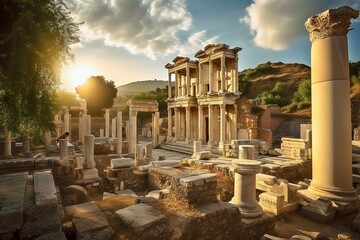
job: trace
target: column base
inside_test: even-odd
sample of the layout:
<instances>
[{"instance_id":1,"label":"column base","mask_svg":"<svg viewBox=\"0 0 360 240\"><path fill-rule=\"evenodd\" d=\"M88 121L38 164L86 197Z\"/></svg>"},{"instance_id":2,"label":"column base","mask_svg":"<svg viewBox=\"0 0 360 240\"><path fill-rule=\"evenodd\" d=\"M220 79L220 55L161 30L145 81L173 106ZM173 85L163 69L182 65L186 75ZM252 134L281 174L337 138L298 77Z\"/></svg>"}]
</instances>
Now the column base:
<instances>
[{"instance_id":1,"label":"column base","mask_svg":"<svg viewBox=\"0 0 360 240\"><path fill-rule=\"evenodd\" d=\"M306 194L311 198L315 198L324 197L329 199L333 201L348 202L352 202L359 201L359 197L356 193L355 189L349 190L334 189L328 188L324 188L317 185L312 182L311 183L309 188L308 189L308 193L310 194Z\"/></svg>"},{"instance_id":2,"label":"column base","mask_svg":"<svg viewBox=\"0 0 360 240\"><path fill-rule=\"evenodd\" d=\"M263 210L259 204L257 202L251 205L245 204L244 203L240 204L236 203L236 201L232 199L229 203L236 205L239 209L241 213L242 218L256 218L262 216L263 212Z\"/></svg>"}]
</instances>

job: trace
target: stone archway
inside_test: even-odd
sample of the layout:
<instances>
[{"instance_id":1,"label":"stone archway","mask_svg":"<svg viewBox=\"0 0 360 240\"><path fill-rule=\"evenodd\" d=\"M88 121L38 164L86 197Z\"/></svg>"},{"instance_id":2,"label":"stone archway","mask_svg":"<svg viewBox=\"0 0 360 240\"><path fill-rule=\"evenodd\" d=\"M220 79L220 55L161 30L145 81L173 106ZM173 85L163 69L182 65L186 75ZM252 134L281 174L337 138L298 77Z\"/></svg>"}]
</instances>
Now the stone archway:
<instances>
[{"instance_id":1,"label":"stone archway","mask_svg":"<svg viewBox=\"0 0 360 240\"><path fill-rule=\"evenodd\" d=\"M130 155L134 156L137 142L137 113L140 112L151 112L152 114L152 141L153 147L157 147L159 144L159 119L158 104L156 101L144 100L128 100L129 108L129 155Z\"/></svg>"}]
</instances>

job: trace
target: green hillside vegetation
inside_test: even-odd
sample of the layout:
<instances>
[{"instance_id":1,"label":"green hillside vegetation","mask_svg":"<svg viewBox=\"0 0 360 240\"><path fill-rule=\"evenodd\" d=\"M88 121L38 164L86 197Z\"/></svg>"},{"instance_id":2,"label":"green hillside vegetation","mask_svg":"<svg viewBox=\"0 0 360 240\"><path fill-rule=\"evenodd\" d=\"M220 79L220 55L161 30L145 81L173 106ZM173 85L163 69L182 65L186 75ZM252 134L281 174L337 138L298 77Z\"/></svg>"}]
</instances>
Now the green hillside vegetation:
<instances>
[{"instance_id":1,"label":"green hillside vegetation","mask_svg":"<svg viewBox=\"0 0 360 240\"><path fill-rule=\"evenodd\" d=\"M168 84L168 81L160 80L144 80L146 81L141 81L133 82L117 87L118 93L117 91L117 96L130 96L135 95L141 92L145 92L154 91L158 88L161 89L165 88Z\"/></svg>"}]
</instances>

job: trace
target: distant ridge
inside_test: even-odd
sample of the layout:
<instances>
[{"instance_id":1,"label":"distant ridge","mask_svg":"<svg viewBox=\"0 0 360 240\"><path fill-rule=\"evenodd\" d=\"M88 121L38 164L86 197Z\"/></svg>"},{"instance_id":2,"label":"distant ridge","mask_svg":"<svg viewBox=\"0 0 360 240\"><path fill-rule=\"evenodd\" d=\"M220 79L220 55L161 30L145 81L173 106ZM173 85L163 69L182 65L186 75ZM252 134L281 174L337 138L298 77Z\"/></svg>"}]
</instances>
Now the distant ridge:
<instances>
[{"instance_id":1,"label":"distant ridge","mask_svg":"<svg viewBox=\"0 0 360 240\"><path fill-rule=\"evenodd\" d=\"M133 82L117 87L118 92L117 93L117 97L135 95L140 92L146 92L150 91L155 90L160 87L160 89L164 88L168 85L168 81L162 80L143 80L145 81L141 81Z\"/></svg>"}]
</instances>

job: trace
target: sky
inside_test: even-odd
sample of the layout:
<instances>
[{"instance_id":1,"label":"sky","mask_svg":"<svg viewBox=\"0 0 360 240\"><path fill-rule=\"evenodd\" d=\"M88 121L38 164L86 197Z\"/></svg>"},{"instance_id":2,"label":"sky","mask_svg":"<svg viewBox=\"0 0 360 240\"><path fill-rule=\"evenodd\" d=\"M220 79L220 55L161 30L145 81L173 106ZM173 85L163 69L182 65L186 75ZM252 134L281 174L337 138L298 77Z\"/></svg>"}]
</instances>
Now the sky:
<instances>
[{"instance_id":1,"label":"sky","mask_svg":"<svg viewBox=\"0 0 360 240\"><path fill-rule=\"evenodd\" d=\"M67 4L75 21L84 22L80 28L80 42L71 46L75 58L63 67L61 77L62 89L74 92L76 87L84 83L87 77L101 75L107 80L114 81L116 87L137 81L148 80L167 80L167 70L164 66L169 63L177 56L185 56L196 61L194 54L209 44L226 43L232 48L240 47L238 66L239 71L249 68L254 68L259 64L266 62L303 63L310 66L310 53L311 45L304 24L307 18L328 9L343 6L349 6L360 11L360 0L220 0L68 0ZM348 32L349 58L352 62L360 61L360 17L352 21L351 28L355 30Z\"/></svg>"}]
</instances>

